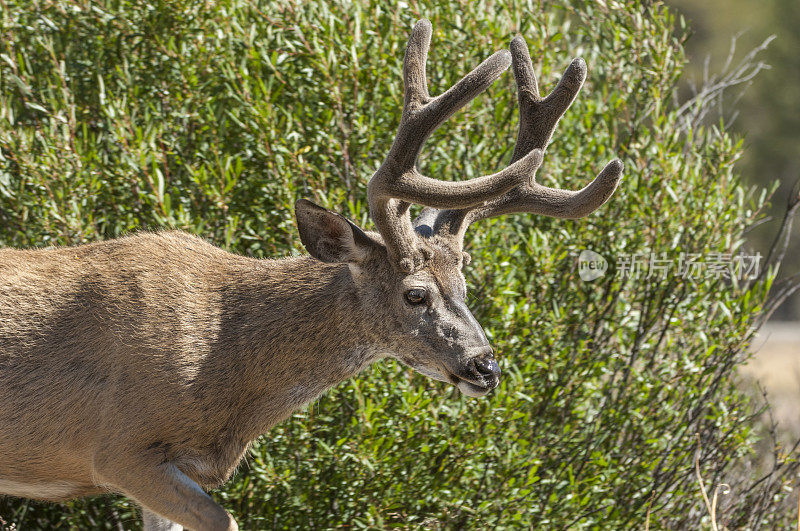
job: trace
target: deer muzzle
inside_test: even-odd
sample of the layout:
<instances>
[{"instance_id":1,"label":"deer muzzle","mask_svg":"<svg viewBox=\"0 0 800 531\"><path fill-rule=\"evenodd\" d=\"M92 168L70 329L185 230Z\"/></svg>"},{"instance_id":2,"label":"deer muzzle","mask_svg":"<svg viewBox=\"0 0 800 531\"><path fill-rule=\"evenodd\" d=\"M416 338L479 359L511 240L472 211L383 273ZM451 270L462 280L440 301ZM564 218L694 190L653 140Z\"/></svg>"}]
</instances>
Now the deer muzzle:
<instances>
[{"instance_id":1,"label":"deer muzzle","mask_svg":"<svg viewBox=\"0 0 800 531\"><path fill-rule=\"evenodd\" d=\"M468 396L477 397L486 395L499 384L499 378L501 371L499 365L494 357L491 348L485 348L485 352L471 358L466 364L456 371L450 370L450 376L452 383L458 387L461 392Z\"/></svg>"}]
</instances>

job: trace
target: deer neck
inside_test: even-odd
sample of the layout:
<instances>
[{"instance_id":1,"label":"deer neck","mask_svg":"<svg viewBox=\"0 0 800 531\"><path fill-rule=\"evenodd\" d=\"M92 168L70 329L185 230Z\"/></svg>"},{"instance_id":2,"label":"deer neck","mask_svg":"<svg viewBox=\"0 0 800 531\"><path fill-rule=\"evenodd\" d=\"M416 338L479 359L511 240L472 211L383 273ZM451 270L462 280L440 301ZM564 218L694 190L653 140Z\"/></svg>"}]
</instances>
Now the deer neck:
<instances>
[{"instance_id":1,"label":"deer neck","mask_svg":"<svg viewBox=\"0 0 800 531\"><path fill-rule=\"evenodd\" d=\"M259 261L256 268L246 274L249 278L224 288L228 302L223 312L222 330L227 339L226 347L219 357L227 365L223 384L228 390L239 389L234 408L249 420L235 419L246 431L245 437L256 437L325 391L356 374L380 356L368 346L368 335L349 268L343 264L327 264L308 257L277 260Z\"/></svg>"}]
</instances>

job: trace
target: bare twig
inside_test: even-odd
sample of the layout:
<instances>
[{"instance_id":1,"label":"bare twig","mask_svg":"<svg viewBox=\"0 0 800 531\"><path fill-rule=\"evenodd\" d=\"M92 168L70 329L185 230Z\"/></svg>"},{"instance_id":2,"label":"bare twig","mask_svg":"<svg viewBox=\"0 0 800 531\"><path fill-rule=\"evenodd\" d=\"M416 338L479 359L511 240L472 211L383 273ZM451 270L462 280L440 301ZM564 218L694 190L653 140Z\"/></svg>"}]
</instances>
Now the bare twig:
<instances>
[{"instance_id":1,"label":"bare twig","mask_svg":"<svg viewBox=\"0 0 800 531\"><path fill-rule=\"evenodd\" d=\"M780 226L767 255L764 263L764 267L759 277L759 281L763 276L771 264L775 264L779 268L788 247L794 215L800 206L800 179L798 179L793 186L788 198L786 210ZM780 247L780 251L775 256L775 250Z\"/></svg>"},{"instance_id":2,"label":"bare twig","mask_svg":"<svg viewBox=\"0 0 800 531\"><path fill-rule=\"evenodd\" d=\"M746 235L750 233L758 227L767 223L773 222L775 218L771 216L766 216L760 219L743 229L742 235Z\"/></svg>"},{"instance_id":3,"label":"bare twig","mask_svg":"<svg viewBox=\"0 0 800 531\"><path fill-rule=\"evenodd\" d=\"M712 499L711 510L711 516L712 526L715 530L718 529L716 512L717 506L717 502L720 489L723 489L722 494L725 495L729 494L731 490L729 485L724 483L720 483L715 487L714 492Z\"/></svg>"},{"instance_id":4,"label":"bare twig","mask_svg":"<svg viewBox=\"0 0 800 531\"><path fill-rule=\"evenodd\" d=\"M800 271L778 283L773 289L774 293L772 293L764 305L764 309L756 322L756 327L762 326L781 305L792 295L800 289Z\"/></svg>"},{"instance_id":5,"label":"bare twig","mask_svg":"<svg viewBox=\"0 0 800 531\"><path fill-rule=\"evenodd\" d=\"M703 500L709 513L713 515L712 509L702 477L700 469L700 459L701 449L700 434L696 433L697 447L695 454L695 471ZM713 531L717 531L715 523L712 516L712 527Z\"/></svg>"},{"instance_id":6,"label":"bare twig","mask_svg":"<svg viewBox=\"0 0 800 531\"><path fill-rule=\"evenodd\" d=\"M719 74L710 75L709 70L710 58L706 58L704 65L703 82L699 90L693 86L694 96L679 106L676 112L680 129L686 131L691 130L702 121L711 109L716 106L722 115L722 107L723 97L726 91L734 87L743 85L747 86L760 71L771 68L768 64L755 58L762 52L766 50L775 35L770 36L744 56L736 66L732 67L738 35L732 38L728 56ZM728 121L736 119L734 114Z\"/></svg>"}]
</instances>

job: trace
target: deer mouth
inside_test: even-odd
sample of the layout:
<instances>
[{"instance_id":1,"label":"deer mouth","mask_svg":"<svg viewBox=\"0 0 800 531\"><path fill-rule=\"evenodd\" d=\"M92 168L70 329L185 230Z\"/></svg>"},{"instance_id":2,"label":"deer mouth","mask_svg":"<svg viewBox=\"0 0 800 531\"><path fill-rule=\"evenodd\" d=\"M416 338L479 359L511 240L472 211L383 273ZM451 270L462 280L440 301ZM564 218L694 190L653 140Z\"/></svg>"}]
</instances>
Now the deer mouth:
<instances>
[{"instance_id":1,"label":"deer mouth","mask_svg":"<svg viewBox=\"0 0 800 531\"><path fill-rule=\"evenodd\" d=\"M457 373L447 368L446 371L451 383L459 388L462 393L468 396L477 397L486 395L493 389L499 385L499 379L500 369L494 358L490 357L485 359L474 359L469 361L463 370Z\"/></svg>"},{"instance_id":2,"label":"deer mouth","mask_svg":"<svg viewBox=\"0 0 800 531\"><path fill-rule=\"evenodd\" d=\"M405 358L397 358L403 363L423 375L438 381L448 382L457 387L464 394L471 397L481 397L486 395L499 384L499 367L493 358L479 361L472 360L459 370L453 370L443 362L435 367L426 366L414 360Z\"/></svg>"},{"instance_id":3,"label":"deer mouth","mask_svg":"<svg viewBox=\"0 0 800 531\"><path fill-rule=\"evenodd\" d=\"M453 384L464 394L471 397L481 397L487 394L498 385L499 381L497 379L493 385L487 385L479 384L453 376Z\"/></svg>"}]
</instances>

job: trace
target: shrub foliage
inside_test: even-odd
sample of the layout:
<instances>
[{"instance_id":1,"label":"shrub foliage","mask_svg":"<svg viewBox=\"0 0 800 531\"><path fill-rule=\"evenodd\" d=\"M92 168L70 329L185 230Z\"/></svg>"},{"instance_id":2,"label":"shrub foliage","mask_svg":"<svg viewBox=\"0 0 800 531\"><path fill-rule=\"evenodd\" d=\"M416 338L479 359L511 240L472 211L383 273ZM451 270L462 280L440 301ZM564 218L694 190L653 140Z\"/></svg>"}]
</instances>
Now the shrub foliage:
<instances>
[{"instance_id":1,"label":"shrub foliage","mask_svg":"<svg viewBox=\"0 0 800 531\"><path fill-rule=\"evenodd\" d=\"M599 213L579 222L518 215L477 224L469 234L471 305L497 348L506 378L487 400L468 399L393 362L383 362L338 387L258 440L241 470L216 496L246 529L355 527L508 528L685 528L709 521L698 487L695 463L709 487L727 480L733 491L717 511L729 526L772 527L791 515L778 509L791 464L778 458L761 482L749 466L757 438L753 407L733 382L773 277L735 283L715 275L624 275L618 259L638 253L677 262L681 253L709 256L736 254L766 195L745 189L733 168L742 146L721 127L681 132L671 104L683 64L684 23L656 3L641 1L520 0L388 5L374 0L307 2L275 0L177 1L0 0L0 244L19 247L76 244L140 230L174 226L200 235L232 251L262 257L302 253L293 218L293 200L307 196L369 227L365 185L388 149L399 121L402 98L401 62L407 36L415 18L430 17L435 28L428 72L433 93L438 93L519 32L527 38L543 92L552 87L571 58L582 55L589 65L589 81L558 129L538 179L548 185L579 189L614 155L624 159L627 174L619 191ZM516 131L515 87L510 72L433 136L421 161L429 176L462 180L498 169L510 158ZM20 528L137 526L134 506L119 497L102 497L54 506L9 498L0 501L1 519ZM575 257L590 248L610 260L609 272L591 283L579 279Z\"/></svg>"}]
</instances>

